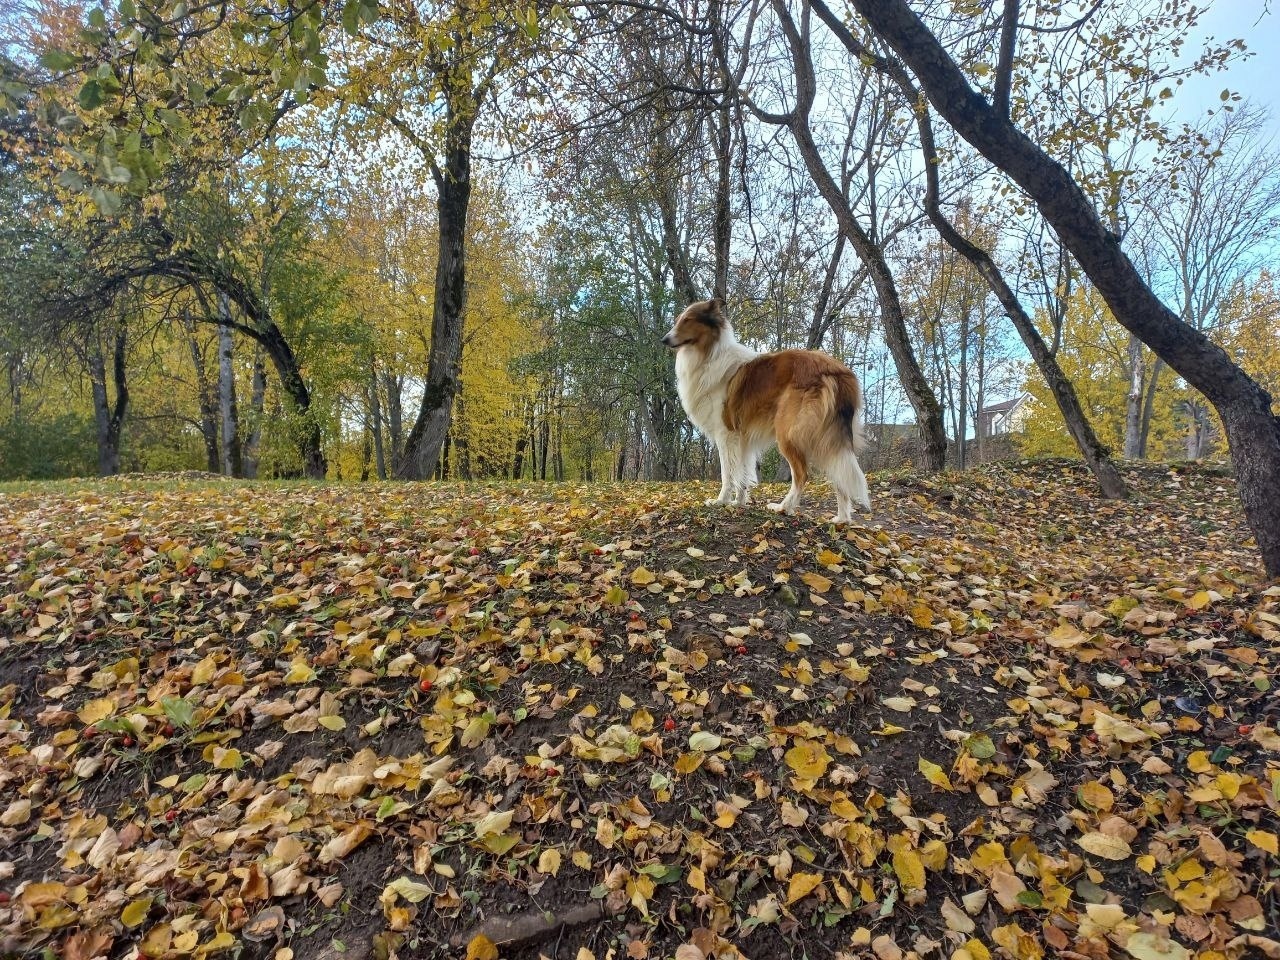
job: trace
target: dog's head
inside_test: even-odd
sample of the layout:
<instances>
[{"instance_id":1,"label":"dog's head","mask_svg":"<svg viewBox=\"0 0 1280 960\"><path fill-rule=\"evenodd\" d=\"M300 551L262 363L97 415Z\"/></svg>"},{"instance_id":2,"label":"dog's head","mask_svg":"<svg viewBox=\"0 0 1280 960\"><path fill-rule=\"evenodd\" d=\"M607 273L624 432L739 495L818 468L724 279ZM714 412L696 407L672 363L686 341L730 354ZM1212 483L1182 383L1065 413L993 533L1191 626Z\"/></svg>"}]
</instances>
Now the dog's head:
<instances>
[{"instance_id":1,"label":"dog's head","mask_svg":"<svg viewBox=\"0 0 1280 960\"><path fill-rule=\"evenodd\" d=\"M726 325L723 309L725 305L723 300L718 297L708 300L694 303L688 306L677 318L673 327L662 339L663 344L674 350L687 346L708 349L719 339Z\"/></svg>"}]
</instances>

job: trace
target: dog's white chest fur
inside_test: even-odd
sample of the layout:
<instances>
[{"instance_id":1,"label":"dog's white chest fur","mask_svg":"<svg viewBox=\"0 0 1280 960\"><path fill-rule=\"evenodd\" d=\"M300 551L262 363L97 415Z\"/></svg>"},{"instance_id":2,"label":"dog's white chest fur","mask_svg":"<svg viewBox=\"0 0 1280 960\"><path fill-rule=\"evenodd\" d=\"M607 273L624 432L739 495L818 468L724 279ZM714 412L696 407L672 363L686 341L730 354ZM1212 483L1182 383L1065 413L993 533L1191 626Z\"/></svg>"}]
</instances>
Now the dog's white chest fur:
<instances>
[{"instance_id":1,"label":"dog's white chest fur","mask_svg":"<svg viewBox=\"0 0 1280 960\"><path fill-rule=\"evenodd\" d=\"M733 340L728 330L705 357L690 348L679 349L676 360L677 391L685 411L694 425L706 436L715 441L726 432L723 416L729 382L738 369L757 355L753 350Z\"/></svg>"}]
</instances>

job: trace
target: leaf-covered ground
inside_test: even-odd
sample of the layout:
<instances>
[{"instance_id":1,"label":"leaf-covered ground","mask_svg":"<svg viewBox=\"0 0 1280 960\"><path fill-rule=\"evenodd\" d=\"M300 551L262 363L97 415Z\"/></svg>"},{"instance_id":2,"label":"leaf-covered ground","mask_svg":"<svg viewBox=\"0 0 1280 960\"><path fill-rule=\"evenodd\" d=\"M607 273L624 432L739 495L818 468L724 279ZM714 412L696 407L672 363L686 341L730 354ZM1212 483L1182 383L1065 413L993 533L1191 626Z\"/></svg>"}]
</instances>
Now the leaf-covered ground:
<instances>
[{"instance_id":1,"label":"leaf-covered ground","mask_svg":"<svg viewBox=\"0 0 1280 960\"><path fill-rule=\"evenodd\" d=\"M1280 652L1280 588L1261 582L1229 479L1206 472L1132 471L1133 501L1102 502L1075 466L1025 462L942 479L878 478L872 515L847 530L826 525L827 503L798 518L703 508L710 486L246 485L196 477L10 489L0 503L0 954L68 958L250 957L698 958L1209 958L1280 957L1279 705L1271 686Z\"/></svg>"}]
</instances>

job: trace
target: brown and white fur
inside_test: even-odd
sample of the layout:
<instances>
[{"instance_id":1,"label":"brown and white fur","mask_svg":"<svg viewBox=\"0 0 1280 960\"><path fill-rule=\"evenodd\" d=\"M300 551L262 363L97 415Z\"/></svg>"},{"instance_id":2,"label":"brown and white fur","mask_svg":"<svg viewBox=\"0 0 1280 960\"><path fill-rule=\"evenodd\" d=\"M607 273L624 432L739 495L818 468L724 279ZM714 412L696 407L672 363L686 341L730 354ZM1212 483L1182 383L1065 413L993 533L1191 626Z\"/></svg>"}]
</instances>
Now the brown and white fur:
<instances>
[{"instance_id":1,"label":"brown and white fur","mask_svg":"<svg viewBox=\"0 0 1280 960\"><path fill-rule=\"evenodd\" d=\"M822 470L835 488L837 499L836 523L850 522L854 503L870 510L868 484L855 456L861 446L860 419L862 400L858 380L844 365L820 352L792 349L762 355L737 341L724 314L724 302L716 299L690 304L661 341L676 352L677 390L690 421L714 444L720 456L722 485L719 497L709 503L745 505L756 479L758 457L775 442L791 467L792 481L788 494L769 509L791 514L797 509L811 466Z\"/></svg>"}]
</instances>

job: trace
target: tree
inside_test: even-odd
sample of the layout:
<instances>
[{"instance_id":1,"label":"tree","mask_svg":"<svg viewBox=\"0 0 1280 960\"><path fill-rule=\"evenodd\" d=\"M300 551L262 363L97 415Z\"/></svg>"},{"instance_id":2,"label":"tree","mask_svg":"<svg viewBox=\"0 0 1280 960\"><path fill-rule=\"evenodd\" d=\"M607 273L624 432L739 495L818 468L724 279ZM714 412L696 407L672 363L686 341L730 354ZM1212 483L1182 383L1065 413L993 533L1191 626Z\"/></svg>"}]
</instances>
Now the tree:
<instances>
[{"instance_id":1,"label":"tree","mask_svg":"<svg viewBox=\"0 0 1280 960\"><path fill-rule=\"evenodd\" d=\"M1280 420L1272 413L1270 394L1230 359L1227 353L1182 319L1157 297L1122 250L1119 239L1105 227L1094 205L1064 167L1012 123L1004 96L985 97L974 90L965 75L937 38L903 0L851 0L854 8L909 67L938 113L970 144L1023 188L1107 302L1116 318L1213 404L1221 417L1235 463L1239 493L1268 575L1280 576ZM1003 55L994 73L997 92L1009 86L1012 58ZM1005 0L1005 17L1017 17L1018 0Z\"/></svg>"}]
</instances>

